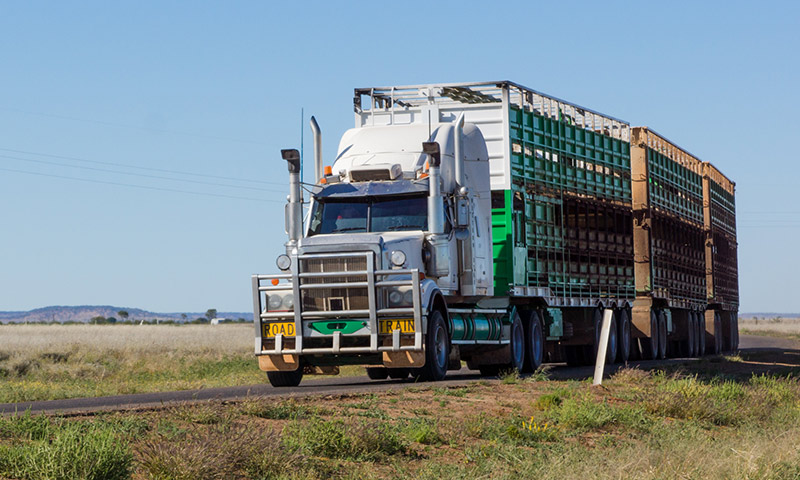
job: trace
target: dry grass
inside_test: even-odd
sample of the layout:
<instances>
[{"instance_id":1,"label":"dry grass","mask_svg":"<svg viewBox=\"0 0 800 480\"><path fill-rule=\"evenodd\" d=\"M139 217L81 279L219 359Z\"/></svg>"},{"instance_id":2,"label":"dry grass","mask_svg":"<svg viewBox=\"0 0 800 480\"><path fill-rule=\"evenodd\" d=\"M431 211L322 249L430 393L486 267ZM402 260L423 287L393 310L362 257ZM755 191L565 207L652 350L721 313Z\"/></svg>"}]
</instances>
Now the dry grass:
<instances>
[{"instance_id":1,"label":"dry grass","mask_svg":"<svg viewBox=\"0 0 800 480\"><path fill-rule=\"evenodd\" d=\"M252 353L253 333L250 324L169 326L139 325L18 325L0 326L0 377L5 377L0 385L0 402L10 402L198 388L259 383L265 379L258 369Z\"/></svg>"},{"instance_id":2,"label":"dry grass","mask_svg":"<svg viewBox=\"0 0 800 480\"><path fill-rule=\"evenodd\" d=\"M800 335L800 317L796 317L786 318L779 317L775 318L739 318L739 329L745 333L754 333L759 334L770 333L785 337L796 338Z\"/></svg>"},{"instance_id":3,"label":"dry grass","mask_svg":"<svg viewBox=\"0 0 800 480\"><path fill-rule=\"evenodd\" d=\"M69 354L76 351L102 350L123 352L138 355L163 354L179 356L195 353L224 352L247 354L252 353L254 332L251 324L227 324L223 325L187 325L183 326L165 325L12 325L0 326L0 350L14 357L25 358L46 353L60 353Z\"/></svg>"},{"instance_id":4,"label":"dry grass","mask_svg":"<svg viewBox=\"0 0 800 480\"><path fill-rule=\"evenodd\" d=\"M300 398L280 401L270 398L253 398L237 403L204 403L145 412L105 414L73 418L37 417L0 418L0 478L85 478L96 462L58 474L58 463L76 448L71 432L91 431L90 446L96 458L114 469L97 478L152 478L367 479L546 478L657 479L794 479L800 477L800 384L794 377L751 375L741 370L737 376L704 380L694 374L657 372L628 369L618 372L600 388L591 387L588 382L543 380L539 377L520 378L514 383L484 381L457 388L415 386L391 392Z\"/></svg>"},{"instance_id":5,"label":"dry grass","mask_svg":"<svg viewBox=\"0 0 800 480\"><path fill-rule=\"evenodd\" d=\"M0 325L0 403L66 398L258 384L266 381L264 373L259 370L253 353L254 335L252 324L210 325ZM344 367L341 375L364 375L361 367Z\"/></svg>"}]
</instances>

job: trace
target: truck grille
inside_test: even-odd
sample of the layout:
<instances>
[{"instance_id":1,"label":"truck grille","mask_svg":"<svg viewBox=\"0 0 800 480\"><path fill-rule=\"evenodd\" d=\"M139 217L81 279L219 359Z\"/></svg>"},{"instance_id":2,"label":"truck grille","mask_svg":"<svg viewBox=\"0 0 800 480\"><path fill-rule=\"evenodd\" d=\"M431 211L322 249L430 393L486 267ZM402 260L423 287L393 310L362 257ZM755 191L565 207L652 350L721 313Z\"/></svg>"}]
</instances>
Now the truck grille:
<instances>
[{"instance_id":1,"label":"truck grille","mask_svg":"<svg viewBox=\"0 0 800 480\"><path fill-rule=\"evenodd\" d=\"M364 287L347 287L345 288L322 288L302 291L302 307L305 312L326 311L363 310L369 308L368 297L368 289ZM300 272L305 273L344 272L367 271L366 257L345 257L343 258L323 258L301 259L300 264ZM319 278L307 278L302 280L302 284L341 283L363 282L367 279L365 274L356 276L338 276Z\"/></svg>"}]
</instances>

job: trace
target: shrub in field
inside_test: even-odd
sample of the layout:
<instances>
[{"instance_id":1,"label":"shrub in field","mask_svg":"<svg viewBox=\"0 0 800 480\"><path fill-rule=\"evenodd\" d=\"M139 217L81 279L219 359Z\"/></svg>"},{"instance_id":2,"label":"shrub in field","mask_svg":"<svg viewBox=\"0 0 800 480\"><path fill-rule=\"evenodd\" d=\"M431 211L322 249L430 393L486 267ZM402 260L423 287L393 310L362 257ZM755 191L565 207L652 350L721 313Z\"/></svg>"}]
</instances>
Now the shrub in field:
<instances>
[{"instance_id":1,"label":"shrub in field","mask_svg":"<svg viewBox=\"0 0 800 480\"><path fill-rule=\"evenodd\" d=\"M278 403L274 403L270 400L256 399L250 399L242 402L241 407L242 412L248 415L266 419L285 420L307 418L314 415L321 415L326 413L327 411L318 407L303 405L292 399Z\"/></svg>"},{"instance_id":2,"label":"shrub in field","mask_svg":"<svg viewBox=\"0 0 800 480\"><path fill-rule=\"evenodd\" d=\"M520 420L519 424L515 423L508 426L507 431L508 437L515 443L522 445L527 445L532 446L542 442L555 441L558 437L558 431L556 426L546 422L538 422L532 417L528 420Z\"/></svg>"},{"instance_id":3,"label":"shrub in field","mask_svg":"<svg viewBox=\"0 0 800 480\"><path fill-rule=\"evenodd\" d=\"M126 446L119 439L112 429L92 424L83 425L75 423L52 423L46 426L44 422L32 423L28 421L28 425L36 427L28 439L19 441L12 446L4 446L0 452L0 477L21 478L30 480L47 479L115 480L129 478L133 467L133 456ZM16 433L20 433L22 429L18 428Z\"/></svg>"},{"instance_id":4,"label":"shrub in field","mask_svg":"<svg viewBox=\"0 0 800 480\"><path fill-rule=\"evenodd\" d=\"M142 469L153 479L185 480L207 478L212 479L257 478L267 478L283 473L284 469L291 468L299 463L299 457L283 448L275 434L269 430L266 434L253 425L239 425L231 428L219 428L196 429L186 433L179 441L169 436L159 434L141 444L137 449L137 455Z\"/></svg>"},{"instance_id":5,"label":"shrub in field","mask_svg":"<svg viewBox=\"0 0 800 480\"><path fill-rule=\"evenodd\" d=\"M556 393L546 393L548 394L543 394L536 398L534 402L534 407L538 409L538 410L547 411L560 406L564 400Z\"/></svg>"},{"instance_id":6,"label":"shrub in field","mask_svg":"<svg viewBox=\"0 0 800 480\"><path fill-rule=\"evenodd\" d=\"M663 416L707 422L717 425L736 425L746 418L744 411L751 409L748 399L754 400L743 385L732 381L713 381L708 383L700 381L695 377L687 378L673 378L660 380L658 394L650 394L642 400L649 412Z\"/></svg>"},{"instance_id":7,"label":"shrub in field","mask_svg":"<svg viewBox=\"0 0 800 480\"><path fill-rule=\"evenodd\" d=\"M445 440L439 432L438 425L434 421L427 419L411 419L403 428L407 436L411 441L423 444L441 444L445 442Z\"/></svg>"},{"instance_id":8,"label":"shrub in field","mask_svg":"<svg viewBox=\"0 0 800 480\"><path fill-rule=\"evenodd\" d=\"M341 420L327 420L319 418L314 418L306 422L294 421L285 427L283 433L283 444L287 447L305 454L351 460L373 460L385 455L392 455L406 452L407 445L400 436L397 428L388 423L382 422L345 422Z\"/></svg>"},{"instance_id":9,"label":"shrub in field","mask_svg":"<svg viewBox=\"0 0 800 480\"><path fill-rule=\"evenodd\" d=\"M644 409L636 405L621 405L617 406L609 404L606 400L599 400L586 396L565 399L559 407L551 411L549 415L560 427L578 432L600 429L605 427L616 426L639 431L646 431L650 428L652 421Z\"/></svg>"}]
</instances>

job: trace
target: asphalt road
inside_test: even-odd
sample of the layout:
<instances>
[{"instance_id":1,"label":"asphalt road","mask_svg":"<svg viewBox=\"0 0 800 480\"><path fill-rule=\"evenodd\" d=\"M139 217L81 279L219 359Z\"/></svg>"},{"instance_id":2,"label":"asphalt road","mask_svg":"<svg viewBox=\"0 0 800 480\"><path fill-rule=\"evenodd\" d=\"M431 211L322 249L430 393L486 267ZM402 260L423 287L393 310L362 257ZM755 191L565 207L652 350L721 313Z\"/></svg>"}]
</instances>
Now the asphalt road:
<instances>
[{"instance_id":1,"label":"asphalt road","mask_svg":"<svg viewBox=\"0 0 800 480\"><path fill-rule=\"evenodd\" d=\"M400 381L394 380L374 381L364 377L311 377L303 381L299 387L275 389L266 383L257 385L139 394L0 404L0 414L20 414L28 410L32 413L51 413L78 414L105 411L160 408L165 406L202 401L233 401L255 396L262 397L283 398L312 395L337 395L406 388L415 383L411 380ZM800 351L800 341L771 337L742 335L740 339L740 350L788 349ZM555 364L549 372L550 378L585 378L593 375L593 367L568 367L563 364ZM477 371L464 369L449 373L446 380L434 384L438 386L459 386L481 378ZM632 366L650 367L662 364L685 362L690 359L672 359L664 361L653 361L631 362ZM617 365L605 368L608 375L622 366ZM430 385L424 382L419 385Z\"/></svg>"}]
</instances>

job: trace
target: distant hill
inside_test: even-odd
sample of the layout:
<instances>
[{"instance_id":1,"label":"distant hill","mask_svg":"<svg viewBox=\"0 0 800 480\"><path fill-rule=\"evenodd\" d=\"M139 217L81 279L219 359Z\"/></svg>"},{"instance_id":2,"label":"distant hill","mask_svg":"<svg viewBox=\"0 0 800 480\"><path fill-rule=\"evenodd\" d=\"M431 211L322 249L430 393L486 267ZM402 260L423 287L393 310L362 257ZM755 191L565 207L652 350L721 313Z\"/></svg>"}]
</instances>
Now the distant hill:
<instances>
[{"instance_id":1,"label":"distant hill","mask_svg":"<svg viewBox=\"0 0 800 480\"><path fill-rule=\"evenodd\" d=\"M162 313L152 312L136 308L109 306L49 306L28 311L0 311L0 323L43 323L56 322L60 323L71 322L88 322L94 317L101 316L106 318L111 317L121 320L118 312L123 310L129 312L128 320L172 320L178 322L184 321L183 314L188 321L205 316L205 312L190 312ZM253 319L253 312L218 312L217 317L222 318L234 319L243 318L249 321Z\"/></svg>"}]
</instances>

